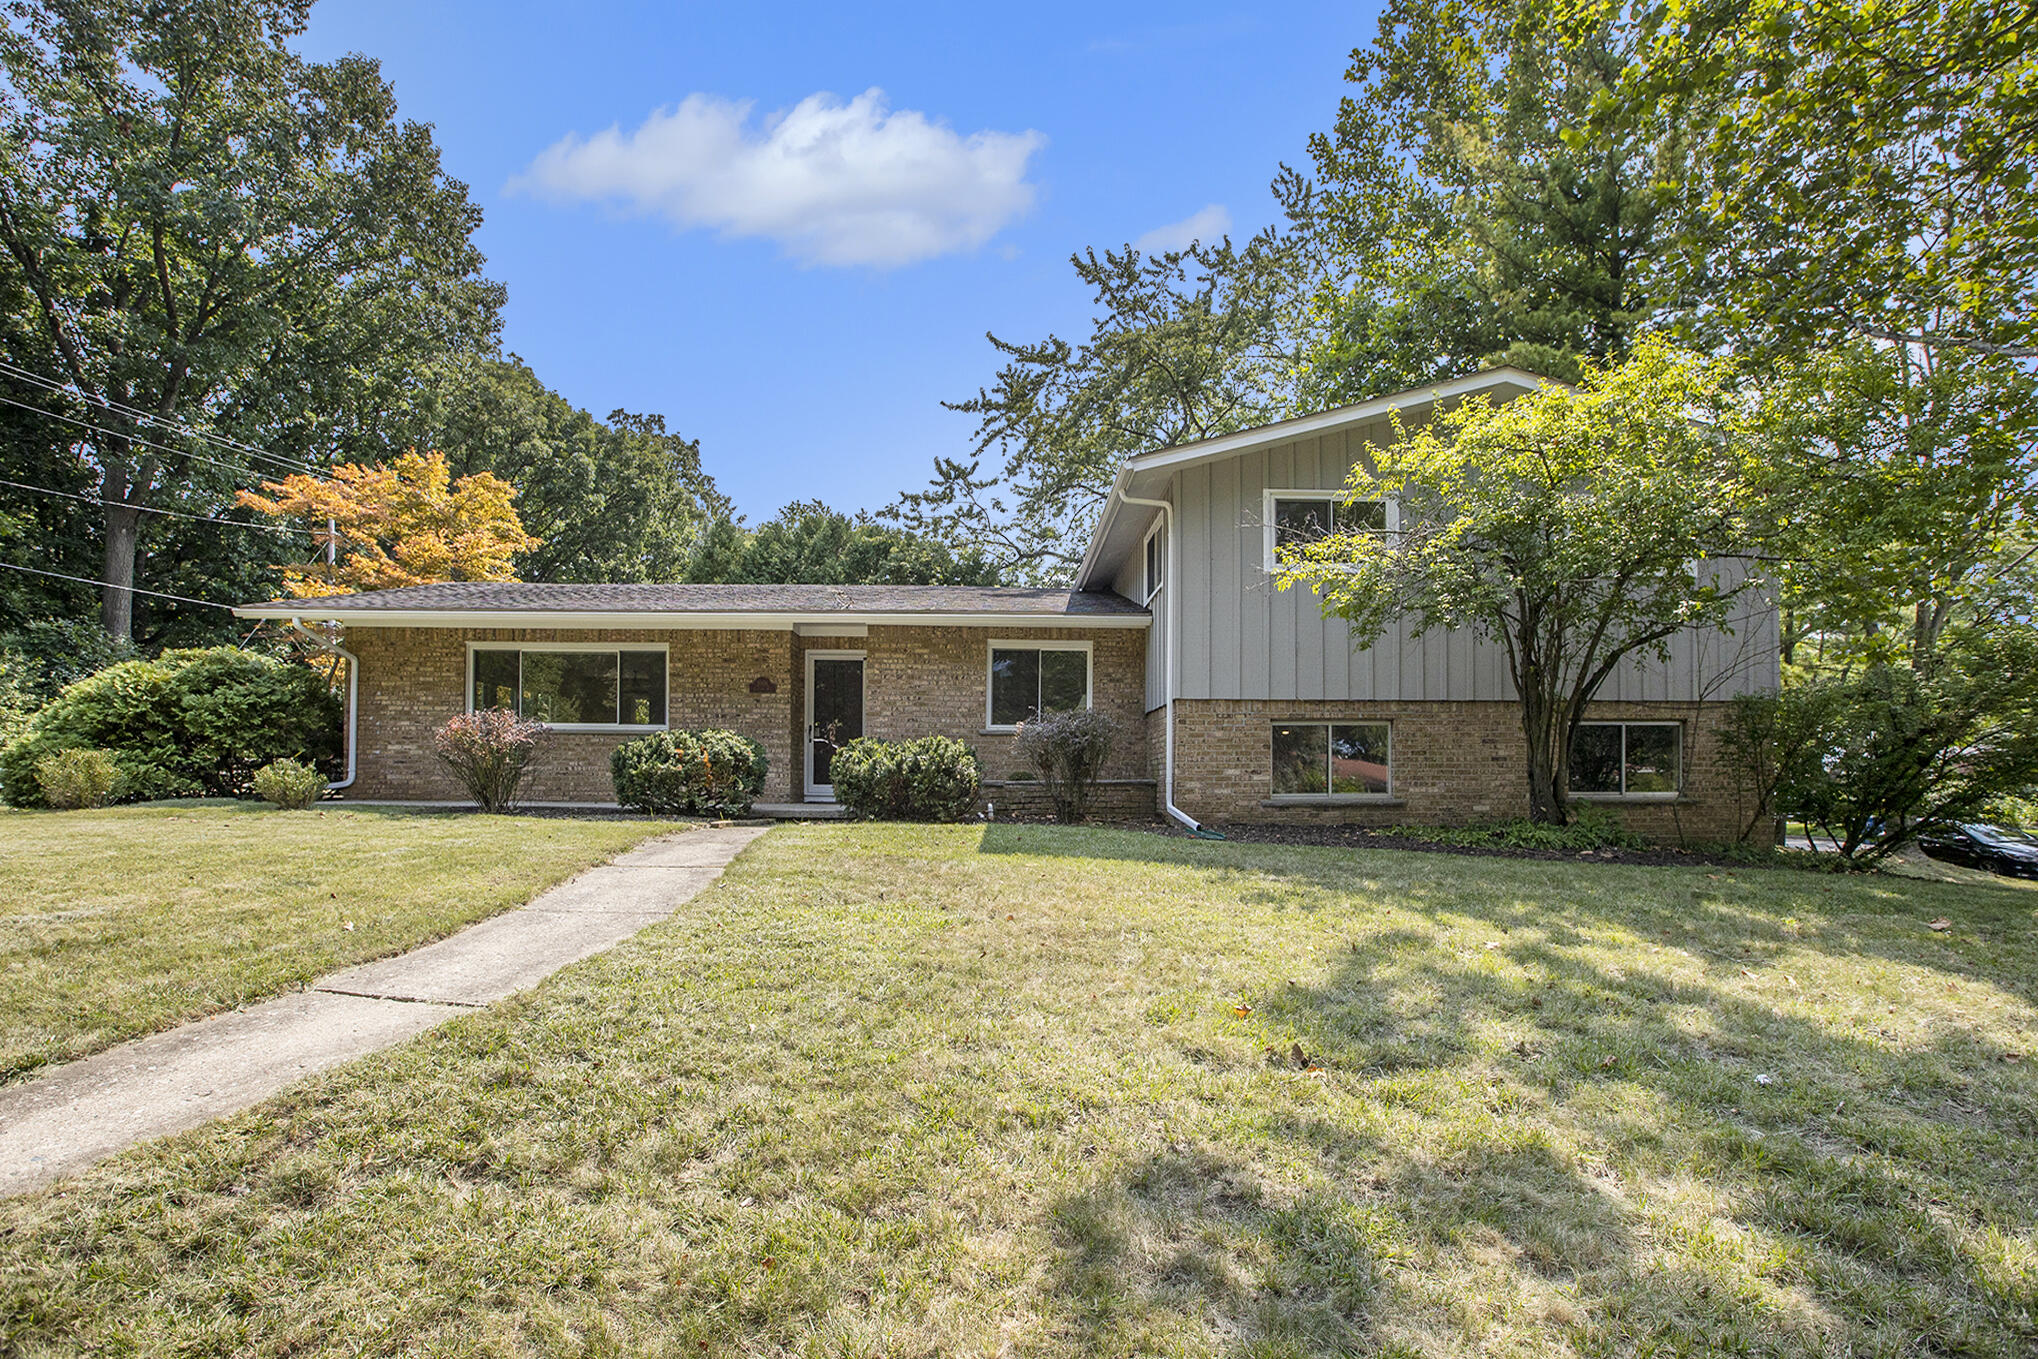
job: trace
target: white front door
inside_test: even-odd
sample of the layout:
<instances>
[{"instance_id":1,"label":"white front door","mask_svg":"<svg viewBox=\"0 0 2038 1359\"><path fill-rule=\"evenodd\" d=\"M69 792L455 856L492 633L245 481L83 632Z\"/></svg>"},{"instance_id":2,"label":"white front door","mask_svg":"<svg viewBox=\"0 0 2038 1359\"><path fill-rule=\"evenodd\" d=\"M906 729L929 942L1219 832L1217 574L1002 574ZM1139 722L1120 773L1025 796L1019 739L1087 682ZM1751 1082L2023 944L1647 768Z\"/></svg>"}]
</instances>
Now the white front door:
<instances>
[{"instance_id":1,"label":"white front door","mask_svg":"<svg viewBox=\"0 0 2038 1359\"><path fill-rule=\"evenodd\" d=\"M807 801L834 801L834 792L829 772L834 750L864 734L864 652L810 651L806 652L805 715L805 784Z\"/></svg>"}]
</instances>

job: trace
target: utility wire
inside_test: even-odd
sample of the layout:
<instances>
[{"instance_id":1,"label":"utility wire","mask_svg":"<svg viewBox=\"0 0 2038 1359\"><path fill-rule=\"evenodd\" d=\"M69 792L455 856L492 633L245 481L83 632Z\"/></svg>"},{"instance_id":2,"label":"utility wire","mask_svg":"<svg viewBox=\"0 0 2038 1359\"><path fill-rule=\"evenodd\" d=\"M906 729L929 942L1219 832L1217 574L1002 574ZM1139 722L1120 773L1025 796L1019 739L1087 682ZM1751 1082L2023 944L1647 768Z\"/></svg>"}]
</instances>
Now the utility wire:
<instances>
[{"instance_id":1,"label":"utility wire","mask_svg":"<svg viewBox=\"0 0 2038 1359\"><path fill-rule=\"evenodd\" d=\"M115 413L224 448L250 455L299 472L314 473L315 469L260 448L178 421L80 390L74 386L49 379L0 358L0 372L54 393L65 394Z\"/></svg>"},{"instance_id":2,"label":"utility wire","mask_svg":"<svg viewBox=\"0 0 2038 1359\"><path fill-rule=\"evenodd\" d=\"M234 606L133 586L119 586L108 582L34 568L25 567L6 562L0 562L0 568L100 587L121 590L134 594L147 595L185 603L231 611Z\"/></svg>"},{"instance_id":3,"label":"utility wire","mask_svg":"<svg viewBox=\"0 0 2038 1359\"><path fill-rule=\"evenodd\" d=\"M284 526L262 524L182 511L135 505L125 506L138 512L249 529L273 534L294 535L304 531ZM0 485L33 492L70 499L97 506L120 506L120 502L0 478Z\"/></svg>"},{"instance_id":4,"label":"utility wire","mask_svg":"<svg viewBox=\"0 0 2038 1359\"><path fill-rule=\"evenodd\" d=\"M182 457L222 468L236 473L242 477L254 477L258 482L265 479L265 473L187 451L172 448L117 431L110 430L81 419L63 414L0 394L0 402L33 412L43 416L72 424L110 438L118 439L176 457Z\"/></svg>"}]
</instances>

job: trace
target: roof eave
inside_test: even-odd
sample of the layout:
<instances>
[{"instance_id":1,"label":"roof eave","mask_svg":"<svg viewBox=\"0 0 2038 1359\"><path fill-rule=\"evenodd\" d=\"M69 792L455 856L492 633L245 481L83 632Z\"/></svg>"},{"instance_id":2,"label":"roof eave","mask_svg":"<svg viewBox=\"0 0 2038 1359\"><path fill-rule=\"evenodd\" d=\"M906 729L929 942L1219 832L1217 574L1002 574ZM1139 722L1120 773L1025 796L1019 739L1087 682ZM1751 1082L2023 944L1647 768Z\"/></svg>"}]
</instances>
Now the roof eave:
<instances>
[{"instance_id":1,"label":"roof eave","mask_svg":"<svg viewBox=\"0 0 2038 1359\"><path fill-rule=\"evenodd\" d=\"M859 611L731 611L723 612L345 608L341 606L321 607L315 598L302 601L238 606L232 611L240 618L278 621L305 620L338 622L351 627L413 627L790 631L797 626L876 626L1146 628L1152 624L1149 613L1053 614L1001 611L979 611L944 613Z\"/></svg>"}]
</instances>

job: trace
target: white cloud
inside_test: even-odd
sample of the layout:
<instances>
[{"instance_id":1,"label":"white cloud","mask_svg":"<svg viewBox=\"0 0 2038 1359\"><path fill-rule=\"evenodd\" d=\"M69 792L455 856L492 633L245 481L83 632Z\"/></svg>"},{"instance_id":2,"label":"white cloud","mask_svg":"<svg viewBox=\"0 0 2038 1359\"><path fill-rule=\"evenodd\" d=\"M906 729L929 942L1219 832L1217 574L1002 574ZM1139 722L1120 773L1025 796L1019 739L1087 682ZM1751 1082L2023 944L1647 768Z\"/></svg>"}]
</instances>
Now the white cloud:
<instances>
[{"instance_id":1,"label":"white cloud","mask_svg":"<svg viewBox=\"0 0 2038 1359\"><path fill-rule=\"evenodd\" d=\"M1222 204L1210 204L1183 220L1154 228L1132 242L1140 251L1150 254L1181 250L1198 241L1213 245L1229 232L1233 221L1228 211Z\"/></svg>"},{"instance_id":2,"label":"white cloud","mask_svg":"<svg viewBox=\"0 0 2038 1359\"><path fill-rule=\"evenodd\" d=\"M778 242L795 258L810 264L896 266L979 246L1032 206L1036 190L1025 178L1029 159L1046 141L1040 133L980 131L965 137L921 112L890 109L882 91L874 88L845 103L823 92L753 124L754 103L695 93L673 108L659 109L627 135L617 125L587 138L570 133L538 156L508 187L558 201L598 200L662 215L681 228L711 227L733 237L764 237Z\"/></svg>"}]
</instances>

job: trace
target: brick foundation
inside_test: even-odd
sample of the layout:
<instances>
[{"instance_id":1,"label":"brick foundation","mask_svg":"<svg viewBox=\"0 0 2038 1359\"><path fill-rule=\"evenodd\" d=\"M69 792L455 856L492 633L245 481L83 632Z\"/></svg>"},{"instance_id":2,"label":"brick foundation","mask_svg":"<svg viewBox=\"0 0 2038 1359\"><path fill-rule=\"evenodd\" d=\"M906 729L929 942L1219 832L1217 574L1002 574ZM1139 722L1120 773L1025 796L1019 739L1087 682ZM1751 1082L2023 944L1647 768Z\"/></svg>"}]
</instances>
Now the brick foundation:
<instances>
[{"instance_id":1,"label":"brick foundation","mask_svg":"<svg viewBox=\"0 0 2038 1359\"><path fill-rule=\"evenodd\" d=\"M1464 824L1526 816L1527 798L1519 709L1513 703L1176 700L1176 805L1200 820L1222 823L1304 822L1367 825ZM1726 711L1724 704L1611 703L1591 705L1590 720L1676 721L1683 725L1683 791L1677 799L1594 802L1611 810L1630 828L1658 843L1714 843L1736 839L1752 809L1722 751L1719 735ZM1272 803L1272 725L1282 720L1388 720L1393 726L1392 794L1390 800L1329 805ZM1158 748L1161 732L1157 713L1150 741ZM1760 827L1757 838L1766 841L1770 830Z\"/></svg>"}]
</instances>

